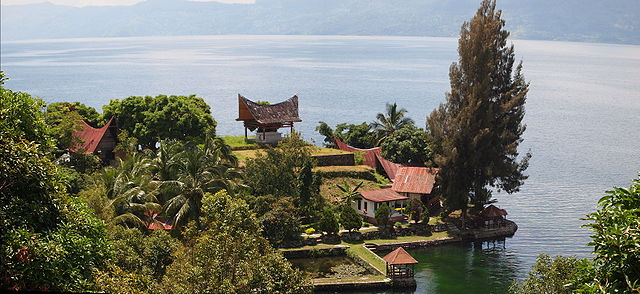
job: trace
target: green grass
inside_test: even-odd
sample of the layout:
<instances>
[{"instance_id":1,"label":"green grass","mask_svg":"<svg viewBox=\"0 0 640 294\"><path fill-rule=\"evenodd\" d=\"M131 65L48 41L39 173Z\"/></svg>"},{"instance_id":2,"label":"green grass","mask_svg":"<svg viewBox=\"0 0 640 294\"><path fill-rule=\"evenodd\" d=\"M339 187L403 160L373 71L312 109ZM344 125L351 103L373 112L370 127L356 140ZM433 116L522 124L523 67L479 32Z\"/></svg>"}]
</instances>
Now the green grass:
<instances>
[{"instance_id":1,"label":"green grass","mask_svg":"<svg viewBox=\"0 0 640 294\"><path fill-rule=\"evenodd\" d=\"M445 231L446 232L436 232L429 236L402 236L395 239L382 239L366 240L367 243L381 244L402 243L407 242L430 241L447 238L454 237L454 236Z\"/></svg>"},{"instance_id":2,"label":"green grass","mask_svg":"<svg viewBox=\"0 0 640 294\"><path fill-rule=\"evenodd\" d=\"M342 186L344 182L348 183L351 188L353 188L362 182L363 184L359 189L359 191L373 190L380 189L380 185L377 183L372 181L361 179L346 177L338 177L336 178L324 178L321 185L320 189L320 193L323 198L333 203L338 203L342 201L342 197L344 194L337 186L338 184Z\"/></svg>"},{"instance_id":3,"label":"green grass","mask_svg":"<svg viewBox=\"0 0 640 294\"><path fill-rule=\"evenodd\" d=\"M316 245L312 246L309 245L301 247L293 248L281 248L277 250L284 251L292 251L303 250L322 249L335 248L339 245L348 245L347 243L343 242L339 243L341 244L329 244L320 243Z\"/></svg>"},{"instance_id":4,"label":"green grass","mask_svg":"<svg viewBox=\"0 0 640 294\"><path fill-rule=\"evenodd\" d=\"M316 146L310 146L310 151L312 156L334 155L343 154L348 154L352 152L350 152L337 149L320 147Z\"/></svg>"},{"instance_id":5,"label":"green grass","mask_svg":"<svg viewBox=\"0 0 640 294\"><path fill-rule=\"evenodd\" d=\"M386 273L386 265L384 260L380 257L374 253L364 247L364 244L358 244L356 245L351 245L347 252L351 254L359 257L367 262L374 267L381 273ZM370 241L365 241L368 242Z\"/></svg>"},{"instance_id":6,"label":"green grass","mask_svg":"<svg viewBox=\"0 0 640 294\"><path fill-rule=\"evenodd\" d=\"M315 172L322 172L326 173L335 172L374 172L373 168L370 167L365 165L358 165L354 166L324 166L316 167L312 170Z\"/></svg>"},{"instance_id":7,"label":"green grass","mask_svg":"<svg viewBox=\"0 0 640 294\"><path fill-rule=\"evenodd\" d=\"M221 139L233 149L246 148L250 147L259 148L260 146L259 144L254 141L251 141L245 140L244 136L232 137L234 136L225 136ZM249 138L253 138L255 137L251 137Z\"/></svg>"}]
</instances>

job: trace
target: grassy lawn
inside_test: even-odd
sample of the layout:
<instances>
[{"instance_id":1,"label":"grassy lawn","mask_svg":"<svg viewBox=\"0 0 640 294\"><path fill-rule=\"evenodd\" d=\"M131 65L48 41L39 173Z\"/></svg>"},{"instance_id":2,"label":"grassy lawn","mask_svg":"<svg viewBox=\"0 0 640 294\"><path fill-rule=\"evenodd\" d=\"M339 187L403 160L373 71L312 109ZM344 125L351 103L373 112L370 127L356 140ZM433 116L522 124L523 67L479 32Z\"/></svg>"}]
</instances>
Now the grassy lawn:
<instances>
[{"instance_id":1,"label":"grassy lawn","mask_svg":"<svg viewBox=\"0 0 640 294\"><path fill-rule=\"evenodd\" d=\"M350 245L344 242L341 242L341 244L328 244L320 243L316 245L312 246L309 245L301 247L293 248L281 248L277 250L284 251L289 251L304 250L321 249L325 249L339 247L336 245Z\"/></svg>"},{"instance_id":2,"label":"grassy lawn","mask_svg":"<svg viewBox=\"0 0 640 294\"><path fill-rule=\"evenodd\" d=\"M310 151L312 156L334 155L341 154L348 154L352 152L350 152L337 149L320 147L316 146L310 146Z\"/></svg>"},{"instance_id":3,"label":"grassy lawn","mask_svg":"<svg viewBox=\"0 0 640 294\"><path fill-rule=\"evenodd\" d=\"M355 166L324 166L316 167L312 170L315 172L374 172L374 169L368 166L364 165L357 165Z\"/></svg>"},{"instance_id":4,"label":"grassy lawn","mask_svg":"<svg viewBox=\"0 0 640 294\"><path fill-rule=\"evenodd\" d=\"M382 239L366 240L367 243L381 244L400 243L407 242L428 241L453 237L455 237L447 232L436 232L429 236L402 236L395 239Z\"/></svg>"},{"instance_id":5,"label":"grassy lawn","mask_svg":"<svg viewBox=\"0 0 640 294\"><path fill-rule=\"evenodd\" d=\"M350 253L359 257L366 261L380 272L382 273L386 273L386 265L384 260L376 254L365 248L363 244L358 244L354 245L351 245L347 251ZM370 241L365 241L368 242Z\"/></svg>"},{"instance_id":6,"label":"grassy lawn","mask_svg":"<svg viewBox=\"0 0 640 294\"><path fill-rule=\"evenodd\" d=\"M336 203L342 200L343 192L336 185L341 185L345 182L349 184L349 186L353 188L361 182L364 184L358 190L362 191L380 189L380 185L376 182L367 180L347 177L338 177L336 178L324 178L321 185L320 189L320 193L323 198L331 202Z\"/></svg>"},{"instance_id":7,"label":"grassy lawn","mask_svg":"<svg viewBox=\"0 0 640 294\"><path fill-rule=\"evenodd\" d=\"M254 141L251 141L245 140L244 136L239 136L235 137L231 136L225 136L221 138L225 143L229 145L232 149L245 147L245 148L249 147L253 147L258 148L261 146ZM251 138L256 138L254 137L248 137Z\"/></svg>"}]
</instances>

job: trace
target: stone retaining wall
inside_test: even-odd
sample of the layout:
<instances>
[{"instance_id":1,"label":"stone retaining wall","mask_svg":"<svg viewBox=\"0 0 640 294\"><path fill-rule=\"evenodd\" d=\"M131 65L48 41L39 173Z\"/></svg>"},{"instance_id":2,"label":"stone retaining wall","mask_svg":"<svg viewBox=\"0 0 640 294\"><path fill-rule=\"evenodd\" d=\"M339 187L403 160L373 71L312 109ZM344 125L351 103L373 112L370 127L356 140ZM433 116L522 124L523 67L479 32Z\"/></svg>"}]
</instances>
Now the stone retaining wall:
<instances>
[{"instance_id":1,"label":"stone retaining wall","mask_svg":"<svg viewBox=\"0 0 640 294\"><path fill-rule=\"evenodd\" d=\"M384 281L372 282L359 282L337 283L332 283L314 284L314 291L340 292L342 291L355 290L381 289L387 289L393 286L391 281L388 279Z\"/></svg>"},{"instance_id":2,"label":"stone retaining wall","mask_svg":"<svg viewBox=\"0 0 640 294\"><path fill-rule=\"evenodd\" d=\"M348 154L325 155L321 155L313 156L317 162L317 166L354 166L355 162L354 153L346 153Z\"/></svg>"},{"instance_id":3,"label":"stone retaining wall","mask_svg":"<svg viewBox=\"0 0 640 294\"><path fill-rule=\"evenodd\" d=\"M342 256L346 255L346 250L350 247L346 245L337 245L331 248L313 249L302 249L286 250L282 251L284 257L288 259L318 257Z\"/></svg>"}]
</instances>

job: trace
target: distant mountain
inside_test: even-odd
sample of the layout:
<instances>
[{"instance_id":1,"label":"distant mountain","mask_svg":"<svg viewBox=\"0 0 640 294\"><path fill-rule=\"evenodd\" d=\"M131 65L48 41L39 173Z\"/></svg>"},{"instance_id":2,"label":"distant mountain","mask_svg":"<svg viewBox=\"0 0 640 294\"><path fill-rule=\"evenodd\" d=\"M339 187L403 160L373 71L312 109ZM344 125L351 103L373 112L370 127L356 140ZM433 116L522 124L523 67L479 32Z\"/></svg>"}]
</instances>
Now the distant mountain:
<instances>
[{"instance_id":1,"label":"distant mountain","mask_svg":"<svg viewBox=\"0 0 640 294\"><path fill-rule=\"evenodd\" d=\"M193 2L181 0L151 0L130 6L98 6L81 8L44 3L1 7L1 40L14 40L62 38L186 35L250 34L353 35L443 36L448 37L458 37L461 24L472 17L479 4L480 0L259 0L254 4L226 4L215 2ZM603 1L599 0L499 0L498 5L503 14L513 38L640 44L640 0Z\"/></svg>"}]
</instances>

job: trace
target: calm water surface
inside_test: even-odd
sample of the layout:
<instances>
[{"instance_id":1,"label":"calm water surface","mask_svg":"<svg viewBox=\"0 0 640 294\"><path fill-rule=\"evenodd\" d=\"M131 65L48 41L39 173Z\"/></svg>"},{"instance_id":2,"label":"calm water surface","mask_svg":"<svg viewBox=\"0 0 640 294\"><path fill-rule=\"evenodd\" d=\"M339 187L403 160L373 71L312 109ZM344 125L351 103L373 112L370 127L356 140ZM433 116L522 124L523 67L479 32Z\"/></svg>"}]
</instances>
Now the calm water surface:
<instances>
[{"instance_id":1,"label":"calm water surface","mask_svg":"<svg viewBox=\"0 0 640 294\"><path fill-rule=\"evenodd\" d=\"M28 92L49 102L77 100L99 109L111 99L119 99L134 95L197 94L210 104L221 135L242 135L242 125L236 121L238 92L250 98L278 102L298 93L300 100L300 113L303 123L296 125L306 138L320 144L323 139L313 130L321 119L332 125L342 122L358 123L373 120L376 113L384 111L385 102L395 102L409 110L409 114L420 126L424 126L426 116L444 100L444 93L449 89L448 68L457 58L457 40L444 38L277 36L204 36L198 37L89 39L22 42L2 42L1 47L1 67L12 79L5 84L9 88ZM418 293L503 293L511 280L522 278L540 253L589 256L589 232L579 219L593 210L599 197L612 186L627 186L640 170L640 46L515 40L517 57L523 60L525 77L531 82L525 121L528 126L521 151L531 150L533 155L528 172L530 177L519 193L512 195L497 195L498 203L520 227L515 236L506 240L505 249L485 250L471 244L441 247L412 251L418 260Z\"/></svg>"}]
</instances>

